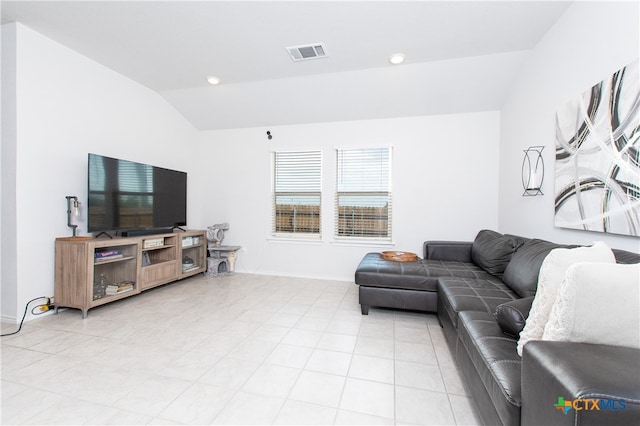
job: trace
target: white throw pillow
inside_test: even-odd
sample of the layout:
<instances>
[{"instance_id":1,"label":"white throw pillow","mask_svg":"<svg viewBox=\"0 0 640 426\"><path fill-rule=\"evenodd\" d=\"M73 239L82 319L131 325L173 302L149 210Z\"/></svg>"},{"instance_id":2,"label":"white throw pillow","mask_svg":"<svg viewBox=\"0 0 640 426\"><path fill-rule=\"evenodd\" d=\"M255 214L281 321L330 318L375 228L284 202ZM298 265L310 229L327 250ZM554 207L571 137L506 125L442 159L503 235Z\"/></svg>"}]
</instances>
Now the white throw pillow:
<instances>
[{"instance_id":1,"label":"white throw pillow","mask_svg":"<svg viewBox=\"0 0 640 426\"><path fill-rule=\"evenodd\" d=\"M528 316L518 341L517 352L521 357L524 345L531 340L541 340L560 286L568 268L575 263L584 262L599 262L616 263L615 256L609 247L603 242L596 242L592 246L569 249L565 248L559 248L551 250L542 263L539 274L537 290Z\"/></svg>"},{"instance_id":2,"label":"white throw pillow","mask_svg":"<svg viewBox=\"0 0 640 426\"><path fill-rule=\"evenodd\" d=\"M570 267L562 284L543 335L543 340L582 342L631 347L640 349L640 264L579 263Z\"/></svg>"}]
</instances>

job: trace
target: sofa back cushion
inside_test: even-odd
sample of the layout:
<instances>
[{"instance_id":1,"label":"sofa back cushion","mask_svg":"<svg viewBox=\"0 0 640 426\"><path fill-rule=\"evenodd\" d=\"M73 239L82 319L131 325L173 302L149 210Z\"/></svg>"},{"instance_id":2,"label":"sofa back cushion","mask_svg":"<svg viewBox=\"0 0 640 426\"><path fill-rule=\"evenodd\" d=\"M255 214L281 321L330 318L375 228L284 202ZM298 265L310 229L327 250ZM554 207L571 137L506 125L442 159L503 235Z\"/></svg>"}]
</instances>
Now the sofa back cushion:
<instances>
[{"instance_id":1,"label":"sofa back cushion","mask_svg":"<svg viewBox=\"0 0 640 426\"><path fill-rule=\"evenodd\" d=\"M501 277L513 255L516 251L520 244L520 240L513 236L504 235L492 230L481 230L477 235L472 245L471 252L471 257L474 263L489 273L495 276Z\"/></svg>"},{"instance_id":2,"label":"sofa back cushion","mask_svg":"<svg viewBox=\"0 0 640 426\"><path fill-rule=\"evenodd\" d=\"M565 247L569 248L573 246L565 246L542 240L536 239L532 239L525 242L515 253L506 267L502 278L505 284L509 287L521 297L535 296L540 268L545 258L552 249Z\"/></svg>"},{"instance_id":3,"label":"sofa back cushion","mask_svg":"<svg viewBox=\"0 0 640 426\"><path fill-rule=\"evenodd\" d=\"M635 253L618 249L612 249L617 263L622 264L631 264L640 263L640 254Z\"/></svg>"}]
</instances>

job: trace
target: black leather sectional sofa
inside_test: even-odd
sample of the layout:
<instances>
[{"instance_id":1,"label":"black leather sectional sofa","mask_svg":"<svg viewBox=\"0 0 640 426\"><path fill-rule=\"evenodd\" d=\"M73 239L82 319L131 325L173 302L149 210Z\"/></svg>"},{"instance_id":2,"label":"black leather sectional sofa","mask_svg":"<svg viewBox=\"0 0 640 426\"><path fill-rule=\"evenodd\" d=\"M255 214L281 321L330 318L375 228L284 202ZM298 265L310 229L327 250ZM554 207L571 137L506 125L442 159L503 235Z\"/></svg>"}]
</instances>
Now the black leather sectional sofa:
<instances>
[{"instance_id":1,"label":"black leather sectional sofa","mask_svg":"<svg viewBox=\"0 0 640 426\"><path fill-rule=\"evenodd\" d=\"M566 342L533 341L525 345L522 358L516 353L518 334L524 325L536 290L539 271L545 257L554 248L571 246L482 230L473 242L429 241L424 243L424 258L414 262L395 262L382 259L378 253L367 253L356 270L355 281L358 286L362 314L368 314L370 306L436 312L451 351L458 364L463 380L475 403L477 413L486 425L587 425L640 424L640 350L606 345ZM640 263L640 255L622 250L613 250L617 263ZM558 409L559 397L576 405L567 410Z\"/></svg>"}]
</instances>

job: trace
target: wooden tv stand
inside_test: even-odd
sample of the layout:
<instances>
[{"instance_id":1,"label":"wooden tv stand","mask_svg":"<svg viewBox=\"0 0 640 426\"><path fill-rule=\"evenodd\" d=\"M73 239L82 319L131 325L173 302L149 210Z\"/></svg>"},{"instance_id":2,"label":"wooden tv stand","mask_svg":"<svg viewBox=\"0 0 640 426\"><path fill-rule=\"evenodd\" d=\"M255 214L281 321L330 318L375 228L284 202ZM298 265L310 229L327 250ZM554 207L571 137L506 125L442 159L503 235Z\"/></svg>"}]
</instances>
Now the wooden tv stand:
<instances>
[{"instance_id":1,"label":"wooden tv stand","mask_svg":"<svg viewBox=\"0 0 640 426\"><path fill-rule=\"evenodd\" d=\"M143 291L206 271L206 231L201 230L122 238L106 239L73 239L65 238L55 239L55 277L54 292L55 314L60 306L80 309L84 319L91 308L136 295Z\"/></svg>"}]
</instances>

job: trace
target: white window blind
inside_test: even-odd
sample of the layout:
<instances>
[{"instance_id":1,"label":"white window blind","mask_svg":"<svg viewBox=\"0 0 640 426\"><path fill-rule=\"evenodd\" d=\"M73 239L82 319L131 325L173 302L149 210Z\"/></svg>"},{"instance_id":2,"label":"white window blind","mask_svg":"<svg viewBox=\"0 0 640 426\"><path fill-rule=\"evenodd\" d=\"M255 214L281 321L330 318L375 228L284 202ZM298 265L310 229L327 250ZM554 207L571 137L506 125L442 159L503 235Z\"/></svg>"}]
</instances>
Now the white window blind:
<instances>
[{"instance_id":1,"label":"white window blind","mask_svg":"<svg viewBox=\"0 0 640 426\"><path fill-rule=\"evenodd\" d=\"M349 237L387 239L391 239L391 214L392 210L391 175L391 148L342 149L337 150L337 166L335 211L336 215L336 237Z\"/></svg>"},{"instance_id":2,"label":"white window blind","mask_svg":"<svg viewBox=\"0 0 640 426\"><path fill-rule=\"evenodd\" d=\"M277 234L320 234L321 170L321 151L297 151L293 152L273 152L273 232Z\"/></svg>"}]
</instances>

